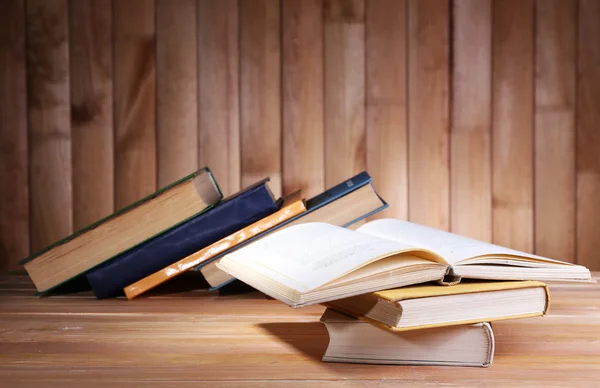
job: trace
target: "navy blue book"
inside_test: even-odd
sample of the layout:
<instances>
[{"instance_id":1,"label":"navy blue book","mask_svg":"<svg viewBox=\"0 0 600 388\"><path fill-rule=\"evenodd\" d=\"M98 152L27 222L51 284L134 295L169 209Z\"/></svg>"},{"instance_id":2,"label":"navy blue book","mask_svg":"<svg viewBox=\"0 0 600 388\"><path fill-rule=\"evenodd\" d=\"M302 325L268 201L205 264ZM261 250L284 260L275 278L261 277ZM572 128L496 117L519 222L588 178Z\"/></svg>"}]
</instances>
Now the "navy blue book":
<instances>
[{"instance_id":1,"label":"navy blue book","mask_svg":"<svg viewBox=\"0 0 600 388\"><path fill-rule=\"evenodd\" d=\"M278 210L280 203L273 196L267 185L268 178L222 201L212 209L191 219L136 247L93 269L86 274L87 279L97 298L100 299L123 295L123 288L197 251L269 215Z\"/></svg>"},{"instance_id":2,"label":"navy blue book","mask_svg":"<svg viewBox=\"0 0 600 388\"><path fill-rule=\"evenodd\" d=\"M266 235L286 226L304 221L309 222L327 222L346 227L382 210L388 207L387 203L376 193L372 185L372 179L367 172L363 172L306 201L306 211L293 218L234 247L197 266L195 270L201 270L212 287L211 292L220 288L236 279L230 279L219 284L208 276L215 262L224 256Z\"/></svg>"}]
</instances>

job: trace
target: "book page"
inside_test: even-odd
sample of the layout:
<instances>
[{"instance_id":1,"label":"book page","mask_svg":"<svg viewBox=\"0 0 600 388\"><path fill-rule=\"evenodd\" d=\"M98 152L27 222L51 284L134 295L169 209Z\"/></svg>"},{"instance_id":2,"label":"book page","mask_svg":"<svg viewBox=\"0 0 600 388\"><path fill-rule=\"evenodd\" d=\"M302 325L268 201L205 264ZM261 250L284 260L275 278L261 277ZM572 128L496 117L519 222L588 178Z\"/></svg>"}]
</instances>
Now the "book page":
<instances>
[{"instance_id":1,"label":"book page","mask_svg":"<svg viewBox=\"0 0 600 388\"><path fill-rule=\"evenodd\" d=\"M404 251L410 251L412 247L397 241L388 240L355 232L344 228L323 223L308 223L291 227L277 232L228 255L227 259L242 267L248 267L262 275L267 276L296 291L303 292L314 289L366 264L376 259Z\"/></svg>"},{"instance_id":2,"label":"book page","mask_svg":"<svg viewBox=\"0 0 600 388\"><path fill-rule=\"evenodd\" d=\"M360 233L391 240L407 245L430 250L437 253L443 257L452 265L471 258L482 256L498 255L506 259L517 258L546 263L567 264L562 262L476 240L410 222L394 219L382 219L367 223L358 229Z\"/></svg>"}]
</instances>

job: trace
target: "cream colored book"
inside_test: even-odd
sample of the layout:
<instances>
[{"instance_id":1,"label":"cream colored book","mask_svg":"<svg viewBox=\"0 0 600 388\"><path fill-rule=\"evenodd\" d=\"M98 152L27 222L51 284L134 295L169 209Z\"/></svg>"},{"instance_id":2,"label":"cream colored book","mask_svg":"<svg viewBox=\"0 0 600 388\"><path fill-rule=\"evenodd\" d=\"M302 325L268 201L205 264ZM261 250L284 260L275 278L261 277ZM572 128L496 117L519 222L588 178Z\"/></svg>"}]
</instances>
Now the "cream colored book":
<instances>
[{"instance_id":1,"label":"cream colored book","mask_svg":"<svg viewBox=\"0 0 600 388\"><path fill-rule=\"evenodd\" d=\"M465 278L499 280L592 281L590 271L582 266L555 260L479 241L409 222L393 219L383 219L369 222L354 231L323 223L312 223L294 226L275 233L224 257L216 266L234 277L271 296L293 307L297 307L339 299L366 293L433 281L437 281L443 284L454 284Z\"/></svg>"},{"instance_id":2,"label":"cream colored book","mask_svg":"<svg viewBox=\"0 0 600 388\"><path fill-rule=\"evenodd\" d=\"M392 331L404 331L512 319L538 317L547 314L550 301L548 287L544 283L537 281L465 281L449 287L437 284L431 284L410 286L360 295L328 302L327 305L345 313Z\"/></svg>"},{"instance_id":3,"label":"cream colored book","mask_svg":"<svg viewBox=\"0 0 600 388\"><path fill-rule=\"evenodd\" d=\"M492 364L495 344L492 328L489 323L483 323L394 333L369 324L365 322L327 308L321 319L328 331L330 339L329 344L322 360L326 362L336 362L378 364L448 366L471 366L486 367Z\"/></svg>"}]
</instances>

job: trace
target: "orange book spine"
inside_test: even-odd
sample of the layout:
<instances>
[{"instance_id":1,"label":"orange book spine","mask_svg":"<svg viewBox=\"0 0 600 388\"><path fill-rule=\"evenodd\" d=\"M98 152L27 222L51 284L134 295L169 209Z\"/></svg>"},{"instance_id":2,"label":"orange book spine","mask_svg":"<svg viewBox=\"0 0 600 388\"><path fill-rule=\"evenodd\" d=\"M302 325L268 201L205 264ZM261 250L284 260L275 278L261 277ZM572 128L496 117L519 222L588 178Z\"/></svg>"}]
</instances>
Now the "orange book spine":
<instances>
[{"instance_id":1,"label":"orange book spine","mask_svg":"<svg viewBox=\"0 0 600 388\"><path fill-rule=\"evenodd\" d=\"M124 289L126 296L130 300L163 283L185 272L227 250L273 227L307 210L301 196L301 192L297 191L284 198L282 206L277 212L258 221L242 229L183 259L128 286Z\"/></svg>"}]
</instances>

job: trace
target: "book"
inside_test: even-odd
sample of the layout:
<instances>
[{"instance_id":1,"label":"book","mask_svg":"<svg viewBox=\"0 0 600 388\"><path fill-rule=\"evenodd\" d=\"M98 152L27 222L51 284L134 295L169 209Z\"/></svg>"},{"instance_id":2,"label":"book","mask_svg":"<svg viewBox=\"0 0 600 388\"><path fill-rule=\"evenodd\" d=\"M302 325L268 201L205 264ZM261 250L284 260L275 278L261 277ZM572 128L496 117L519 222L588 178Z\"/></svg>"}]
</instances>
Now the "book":
<instances>
[{"instance_id":1,"label":"book","mask_svg":"<svg viewBox=\"0 0 600 388\"><path fill-rule=\"evenodd\" d=\"M433 281L438 281L443 284L454 284L465 278L499 280L513 280L592 281L590 271L582 266L555 260L495 245L409 222L395 219L381 219L366 223L355 231L324 223L313 223L298 225L279 231L254 243L225 256L217 265L223 271L257 289L293 307L325 302L371 292Z\"/></svg>"},{"instance_id":2,"label":"book","mask_svg":"<svg viewBox=\"0 0 600 388\"><path fill-rule=\"evenodd\" d=\"M195 266L204 261L208 260L218 254L239 244L244 241L287 220L301 213L306 210L300 190L283 198L283 202L280 209L269 215L195 252L174 263L154 272L127 286L123 290L128 299L132 299L153 288L191 269Z\"/></svg>"},{"instance_id":3,"label":"book","mask_svg":"<svg viewBox=\"0 0 600 388\"><path fill-rule=\"evenodd\" d=\"M25 268L38 291L45 292L69 280L127 250L209 209L222 199L222 195L212 174L208 168L203 168L114 213L33 254L20 262Z\"/></svg>"},{"instance_id":4,"label":"book","mask_svg":"<svg viewBox=\"0 0 600 388\"><path fill-rule=\"evenodd\" d=\"M125 287L211 244L218 240L267 216L278 210L279 204L268 187L268 179L265 179L225 199L209 211L199 215L136 247L123 253L88 272L86 277L98 299L122 295Z\"/></svg>"},{"instance_id":5,"label":"book","mask_svg":"<svg viewBox=\"0 0 600 388\"><path fill-rule=\"evenodd\" d=\"M367 183L360 185L356 183L357 179L355 177L307 201L307 211L288 221L257 236L257 238L263 238L276 231L301 224L318 221L340 226L347 227L358 221L387 207L387 203L377 195L369 177ZM222 254L214 260L207 263L200 269L208 282L212 286L211 290L216 290L233 281L233 277L217 268L216 264L220 258L231 251ZM339 195L330 195L337 192Z\"/></svg>"},{"instance_id":6,"label":"book","mask_svg":"<svg viewBox=\"0 0 600 388\"><path fill-rule=\"evenodd\" d=\"M328 346L321 360L328 362L405 365L458 366L468 366L487 367L492 363L495 345L493 330L489 323L482 323L421 330L409 331L397 333L382 329L328 308L320 319L326 327L330 338Z\"/></svg>"},{"instance_id":7,"label":"book","mask_svg":"<svg viewBox=\"0 0 600 388\"><path fill-rule=\"evenodd\" d=\"M546 316L549 306L550 297L546 284L538 281L467 281L448 287L439 284L417 285L360 295L328 302L328 306L358 318L392 331L402 331L513 319Z\"/></svg>"}]
</instances>

